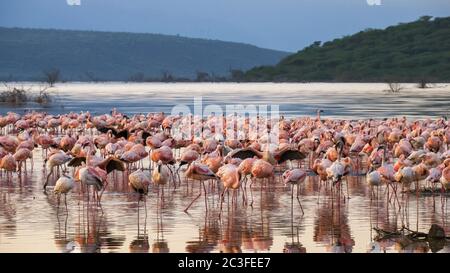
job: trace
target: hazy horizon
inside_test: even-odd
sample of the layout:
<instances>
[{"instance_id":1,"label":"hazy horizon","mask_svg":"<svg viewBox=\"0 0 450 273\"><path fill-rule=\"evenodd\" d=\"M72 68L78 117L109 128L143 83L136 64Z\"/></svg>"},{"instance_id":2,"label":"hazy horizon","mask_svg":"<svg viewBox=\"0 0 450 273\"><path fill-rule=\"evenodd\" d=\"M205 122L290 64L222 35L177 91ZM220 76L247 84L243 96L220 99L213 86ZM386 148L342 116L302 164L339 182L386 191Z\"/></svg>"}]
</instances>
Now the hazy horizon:
<instances>
[{"instance_id":1,"label":"hazy horizon","mask_svg":"<svg viewBox=\"0 0 450 273\"><path fill-rule=\"evenodd\" d=\"M214 1L202 0L155 0L151 1L139 0L130 1L116 0L79 0L81 5L70 6L67 2L77 2L77 0L16 0L0 2L0 26L9 27L44 28L79 30L131 32L176 35L187 37L211 39L251 44L264 48L295 52L316 41L326 41L352 34L367 28L383 28L403 22L410 22L424 15L439 17L450 16L450 1L446 0L353 0L339 1L333 0L305 1L287 0L248 0L244 1L232 0L218 0ZM382 5L369 5L379 1Z\"/></svg>"}]
</instances>

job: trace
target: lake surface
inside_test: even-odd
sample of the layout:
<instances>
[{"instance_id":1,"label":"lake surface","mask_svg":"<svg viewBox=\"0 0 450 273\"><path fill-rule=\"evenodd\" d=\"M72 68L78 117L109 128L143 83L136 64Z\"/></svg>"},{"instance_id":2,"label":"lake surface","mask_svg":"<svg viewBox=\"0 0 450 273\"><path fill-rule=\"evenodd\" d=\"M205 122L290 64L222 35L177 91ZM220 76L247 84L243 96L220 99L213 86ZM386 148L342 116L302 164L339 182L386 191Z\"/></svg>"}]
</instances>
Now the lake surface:
<instances>
[{"instance_id":1,"label":"lake surface","mask_svg":"<svg viewBox=\"0 0 450 273\"><path fill-rule=\"evenodd\" d=\"M34 168L19 176L15 174L12 181L7 181L5 174L0 175L0 252L366 252L370 250L392 252L450 252L450 245L430 245L425 242L409 244L393 240L376 243L374 227L392 231L404 226L426 233L432 224L440 224L450 235L450 221L448 217L448 196L442 199L440 195L418 197L414 194L399 196L402 209L387 200L382 187L377 200L366 186L364 176L348 177L350 197L346 202L334 196L323 185L319 195L317 177L309 177L300 191L304 216L296 200L291 201L291 189L279 182L266 188L256 181L252 190L247 186L247 199L254 198L253 206L243 206L241 191L236 206L226 197L222 214L219 219L219 192L208 183L208 211L205 210L204 196L200 198L186 214L182 211L199 192L199 183L182 179L181 186L176 189L165 187L163 202L157 188L152 187L146 202L147 213L135 194L130 193L120 174L109 178L110 183L102 198L102 211L80 195L77 188L67 196L68 214L62 202L58 209L54 194L43 195L41 188L45 179L41 149L34 150ZM29 109L42 110L53 113L88 111L98 114L109 112L112 107L129 114L163 111L168 112L178 103L192 105L195 96L202 98L204 104L279 104L281 112L288 116L301 115L314 115L317 108L325 110L324 116L347 118L380 118L398 116L421 118L449 115L450 87L444 83L422 91L409 84L398 94L389 94L383 91L387 88L385 84L123 84L90 84L72 83L58 85L53 91L56 99L51 107L43 108L33 104L17 107L1 105L0 115L10 111L20 112Z\"/></svg>"},{"instance_id":2,"label":"lake surface","mask_svg":"<svg viewBox=\"0 0 450 273\"><path fill-rule=\"evenodd\" d=\"M319 196L317 177L309 177L300 192L302 205L305 212L303 216L295 198L291 202L291 189L278 181L268 188L265 184L261 191L261 183L255 182L251 191L247 184L247 196L249 203L253 195L253 206L243 206L240 191L237 204L232 205L232 196L226 197L222 215L219 219L219 195L217 187L213 190L207 182L208 196L208 211L205 210L203 194L186 214L182 211L199 192L199 183L181 179L181 186L176 188L165 186L163 202L161 200L162 192L152 185L147 201L147 214L142 201L138 204L138 196L129 192L120 175L108 177L110 182L102 198L102 210L81 196L78 187L67 196L68 214L63 201L58 209L56 197L51 193L52 186L48 188L49 195L43 195L42 188L45 176L42 170L41 150L34 150L34 169L22 174L21 179L15 174L13 181L7 182L4 173L0 180L0 252L282 252L286 251L315 252L366 252L374 247L374 251L399 252L432 252L428 243L415 243L410 245L392 240L374 243L375 227L390 231L406 226L413 230L427 232L432 224L438 224L450 233L450 221L448 217L448 196L442 200L439 194L435 196L421 196L417 198L415 194L405 194L400 200L403 209L398 210L398 206L388 202L382 188L377 199L367 187L363 176L349 177L350 199L346 200L331 195L330 189L322 185ZM438 247L439 252L450 251L450 245Z\"/></svg>"},{"instance_id":3,"label":"lake surface","mask_svg":"<svg viewBox=\"0 0 450 273\"><path fill-rule=\"evenodd\" d=\"M54 101L50 106L43 107L34 103L18 107L9 105L1 104L0 114L4 114L9 111L22 111L27 109L41 110L51 113L56 113L88 111L99 114L107 113L114 107L127 114L157 112L163 111L170 114L175 105L183 104L192 108L195 98L202 98L203 108L209 105L214 104L220 105L225 112L225 105L279 105L280 112L287 116L302 116L315 115L318 108L325 111L323 117L362 118L382 118L396 116L419 117L435 117L450 114L450 84L436 84L426 89L418 89L415 84L402 84L403 89L398 93L393 94L385 91L389 88L385 83L308 83L304 84L286 83L131 83L99 83L95 84L83 83L66 83L57 85L49 91L53 95ZM30 88L36 92L41 88L42 84L36 83L20 83L15 86ZM1 86L0 91L6 88Z\"/></svg>"}]
</instances>

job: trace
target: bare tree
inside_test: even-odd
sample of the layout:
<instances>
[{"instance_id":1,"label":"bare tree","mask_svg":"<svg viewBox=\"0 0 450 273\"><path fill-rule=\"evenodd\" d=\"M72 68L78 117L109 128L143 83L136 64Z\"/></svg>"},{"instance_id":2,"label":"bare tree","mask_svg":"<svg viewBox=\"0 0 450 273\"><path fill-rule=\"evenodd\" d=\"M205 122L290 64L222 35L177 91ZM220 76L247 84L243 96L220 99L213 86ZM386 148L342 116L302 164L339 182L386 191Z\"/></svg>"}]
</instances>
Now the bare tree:
<instances>
[{"instance_id":1,"label":"bare tree","mask_svg":"<svg viewBox=\"0 0 450 273\"><path fill-rule=\"evenodd\" d=\"M31 90L31 86L27 89L25 89L23 85L21 87L13 86L9 85L7 82L3 82L4 87L5 85L5 90L0 92L0 102L9 103L9 104L18 105L26 103L28 99L27 93Z\"/></svg>"},{"instance_id":2,"label":"bare tree","mask_svg":"<svg viewBox=\"0 0 450 273\"><path fill-rule=\"evenodd\" d=\"M429 87L428 84L428 80L425 78L421 78L418 84L418 87L422 89L428 88Z\"/></svg>"},{"instance_id":3,"label":"bare tree","mask_svg":"<svg viewBox=\"0 0 450 273\"><path fill-rule=\"evenodd\" d=\"M231 76L231 80L238 82L242 81L244 78L245 74L242 70L236 69L231 69L230 72Z\"/></svg>"},{"instance_id":4,"label":"bare tree","mask_svg":"<svg viewBox=\"0 0 450 273\"><path fill-rule=\"evenodd\" d=\"M88 71L84 73L87 79L91 82L95 82L95 83L100 81L101 80L97 77L95 75L93 72Z\"/></svg>"},{"instance_id":5,"label":"bare tree","mask_svg":"<svg viewBox=\"0 0 450 273\"><path fill-rule=\"evenodd\" d=\"M388 92L394 93L398 93L399 92L403 89L404 89L404 88L401 83L397 82L389 81L387 83L389 88Z\"/></svg>"},{"instance_id":6,"label":"bare tree","mask_svg":"<svg viewBox=\"0 0 450 273\"><path fill-rule=\"evenodd\" d=\"M172 82L174 81L174 77L173 76L169 71L165 70L162 71L162 76L161 81L164 82Z\"/></svg>"},{"instance_id":7,"label":"bare tree","mask_svg":"<svg viewBox=\"0 0 450 273\"><path fill-rule=\"evenodd\" d=\"M46 82L51 86L49 87L53 87L55 83L59 81L60 79L60 70L55 68L56 69L52 69L44 71L43 71L45 83Z\"/></svg>"},{"instance_id":8,"label":"bare tree","mask_svg":"<svg viewBox=\"0 0 450 273\"><path fill-rule=\"evenodd\" d=\"M48 93L47 89L51 87L48 85L44 86L40 86L38 92L39 92L37 96L35 96L33 100L37 103L42 105L43 104L49 104L52 100L52 96Z\"/></svg>"},{"instance_id":9,"label":"bare tree","mask_svg":"<svg viewBox=\"0 0 450 273\"><path fill-rule=\"evenodd\" d=\"M15 84L11 85L6 82L2 82L6 90L0 90L0 102L6 103L14 105L21 105L33 101L39 104L47 104L52 102L52 95L46 90L50 87L49 85L39 86L37 95L34 95L33 86L31 85L26 88L23 84L19 86Z\"/></svg>"},{"instance_id":10,"label":"bare tree","mask_svg":"<svg viewBox=\"0 0 450 273\"><path fill-rule=\"evenodd\" d=\"M198 82L205 82L210 81L210 76L207 72L197 71L197 73L195 81Z\"/></svg>"}]
</instances>

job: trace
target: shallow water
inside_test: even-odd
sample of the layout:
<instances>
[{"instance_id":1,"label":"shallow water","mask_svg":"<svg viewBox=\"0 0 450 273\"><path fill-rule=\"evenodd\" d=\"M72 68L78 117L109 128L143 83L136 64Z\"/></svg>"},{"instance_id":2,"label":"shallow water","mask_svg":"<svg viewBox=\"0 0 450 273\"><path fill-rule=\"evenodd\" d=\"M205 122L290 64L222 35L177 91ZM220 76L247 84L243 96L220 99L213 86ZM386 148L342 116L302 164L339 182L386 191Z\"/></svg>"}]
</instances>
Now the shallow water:
<instances>
[{"instance_id":1,"label":"shallow water","mask_svg":"<svg viewBox=\"0 0 450 273\"><path fill-rule=\"evenodd\" d=\"M163 111L169 114L175 105L184 104L192 108L195 97L203 99L203 109L209 104L219 104L225 112L225 105L234 105L239 104L250 105L279 105L280 112L288 116L296 116L315 115L317 108L324 109L324 117L363 118L381 118L397 116L417 117L421 118L426 117L448 116L450 111L450 84L435 84L432 88L424 89L418 89L415 84L403 84L403 89L398 93L393 94L386 92L388 88L387 84L381 83L308 83L304 84L284 83L127 83L99 83L95 84L83 83L66 83L57 85L49 91L53 96L54 100L52 104L45 107L32 103L18 107L2 104L0 110L0 114L4 114L9 111L22 111L28 109L41 110L52 113L58 113L88 111L99 114L107 113L114 107L127 114L157 112ZM36 83L16 84L37 92L42 84ZM1 86L0 91L6 88Z\"/></svg>"},{"instance_id":2,"label":"shallow water","mask_svg":"<svg viewBox=\"0 0 450 273\"><path fill-rule=\"evenodd\" d=\"M309 177L300 191L301 201L305 213L303 217L295 196L291 202L291 190L278 181L268 188L265 184L261 191L261 182L255 182L251 191L247 183L247 199L249 203L253 195L253 206L244 206L242 202L242 192L239 192L237 204L233 205L231 194L225 201L221 218L219 218L219 195L217 185L213 191L210 184L206 183L208 190L208 211L205 210L204 196L200 197L187 214L182 211L199 192L199 183L181 179L181 186L174 190L172 185L164 187L164 199L158 198L158 190L153 186L146 200L147 214L142 201L138 204L138 198L134 193L130 193L120 174L110 175L108 187L102 198L102 210L81 196L77 188L67 196L68 213L66 213L63 200L58 209L56 197L51 193L54 178L50 184L48 196L43 194L42 187L45 176L42 169L42 151L34 150L34 169L22 174L21 180L16 174L9 183L4 173L0 179L0 252L238 252L281 252L285 251L316 252L366 252L374 246L376 251L397 252L431 252L430 245L424 243L407 245L403 242L384 241L380 244L373 243L376 234L373 228L377 227L392 231L407 225L410 229L427 232L433 223L443 226L448 234L450 230L446 204L442 207L441 196L421 196L417 199L415 194L404 195L400 202L405 210L398 211L398 206L387 202L384 187L380 190L378 199L367 189L363 176L349 178L350 199L344 201L331 193L323 184L319 196L317 177ZM434 251L450 251L450 246L432 246ZM342 194L347 194L344 186Z\"/></svg>"},{"instance_id":3,"label":"shallow water","mask_svg":"<svg viewBox=\"0 0 450 273\"><path fill-rule=\"evenodd\" d=\"M291 201L291 190L279 182L261 190L261 182L255 182L252 191L247 184L247 199L254 199L253 206L243 206L241 191L236 206L225 200L223 214L219 219L219 192L208 185L208 211L205 210L204 196L200 198L186 214L182 211L199 192L199 183L182 181L177 190L165 186L163 202L158 196L157 188L152 187L146 202L147 213L136 195L130 193L120 174L109 178L110 183L102 198L102 211L80 195L77 188L67 196L68 214L62 202L59 208L54 194L44 195L41 190L46 175L43 171L41 149L34 150L34 169L22 174L20 180L16 173L10 182L3 173L0 177L0 252L234 252L366 252L370 250L391 252L450 251L449 245L420 243L408 244L391 240L375 243L374 226L391 231L405 226L426 233L432 224L439 224L450 234L447 206L449 197L429 196L404 195L400 202L403 209L399 211L397 204L387 202L383 186L378 199L374 199L362 176L349 178L350 199L345 201L331 194L330 189L322 186L319 195L317 177L309 177L300 191L304 216L295 198ZM166 84L162 83L140 84L92 84L70 83L60 84L53 91L55 100L50 107L43 108L35 104L18 106L1 105L0 115L9 111L42 110L52 113L78 112L88 110L95 114L107 113L113 107L128 114L163 111L170 112L173 106L180 103L192 106L195 97L202 97L204 106L211 104L278 104L285 115L314 115L317 108L325 110L324 116L347 118L380 118L398 116L421 118L448 115L450 108L450 86L443 83L422 91L409 84L398 94L385 93L386 84L257 84Z\"/></svg>"}]
</instances>

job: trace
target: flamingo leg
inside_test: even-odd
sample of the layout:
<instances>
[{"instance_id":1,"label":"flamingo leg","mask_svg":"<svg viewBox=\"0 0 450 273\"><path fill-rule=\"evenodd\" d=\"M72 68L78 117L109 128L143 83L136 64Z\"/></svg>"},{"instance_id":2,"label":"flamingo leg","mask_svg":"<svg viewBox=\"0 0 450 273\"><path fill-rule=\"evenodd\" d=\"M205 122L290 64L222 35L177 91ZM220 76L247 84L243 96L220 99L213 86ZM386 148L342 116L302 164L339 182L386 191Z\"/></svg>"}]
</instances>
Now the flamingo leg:
<instances>
[{"instance_id":1,"label":"flamingo leg","mask_svg":"<svg viewBox=\"0 0 450 273\"><path fill-rule=\"evenodd\" d=\"M207 191L203 180L202 183L205 197L205 206L207 212L208 210L208 204L207 195Z\"/></svg>"},{"instance_id":2,"label":"flamingo leg","mask_svg":"<svg viewBox=\"0 0 450 273\"><path fill-rule=\"evenodd\" d=\"M60 199L60 194L58 194L57 201L57 216L59 213Z\"/></svg>"},{"instance_id":3,"label":"flamingo leg","mask_svg":"<svg viewBox=\"0 0 450 273\"><path fill-rule=\"evenodd\" d=\"M48 183L48 181L53 172L53 167L52 167L50 172L47 176L46 181L44 185L44 191L46 191L46 187Z\"/></svg>"},{"instance_id":4,"label":"flamingo leg","mask_svg":"<svg viewBox=\"0 0 450 273\"><path fill-rule=\"evenodd\" d=\"M66 213L68 213L67 199L67 195L65 193L64 195L64 199L65 203Z\"/></svg>"},{"instance_id":5,"label":"flamingo leg","mask_svg":"<svg viewBox=\"0 0 450 273\"><path fill-rule=\"evenodd\" d=\"M249 184L251 199L250 205L252 208L254 200L253 195L253 190L252 188L253 180L251 180L250 185Z\"/></svg>"},{"instance_id":6,"label":"flamingo leg","mask_svg":"<svg viewBox=\"0 0 450 273\"><path fill-rule=\"evenodd\" d=\"M304 210L303 210L301 202L299 196L299 189L300 185L298 183L297 186L297 200L300 206L302 213L303 216L304 214Z\"/></svg>"},{"instance_id":7,"label":"flamingo leg","mask_svg":"<svg viewBox=\"0 0 450 273\"><path fill-rule=\"evenodd\" d=\"M220 199L220 206L219 219L221 218L222 210L223 200L224 202L223 198L224 200L224 195L228 188L225 187L221 194Z\"/></svg>"},{"instance_id":8,"label":"flamingo leg","mask_svg":"<svg viewBox=\"0 0 450 273\"><path fill-rule=\"evenodd\" d=\"M188 210L197 199L200 198L200 197L202 193L201 189L200 187L200 191L197 197L193 199L191 203L185 208L184 212L187 213Z\"/></svg>"}]
</instances>

